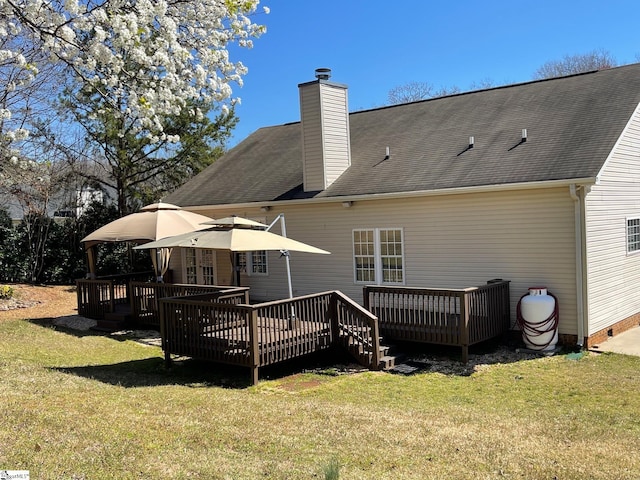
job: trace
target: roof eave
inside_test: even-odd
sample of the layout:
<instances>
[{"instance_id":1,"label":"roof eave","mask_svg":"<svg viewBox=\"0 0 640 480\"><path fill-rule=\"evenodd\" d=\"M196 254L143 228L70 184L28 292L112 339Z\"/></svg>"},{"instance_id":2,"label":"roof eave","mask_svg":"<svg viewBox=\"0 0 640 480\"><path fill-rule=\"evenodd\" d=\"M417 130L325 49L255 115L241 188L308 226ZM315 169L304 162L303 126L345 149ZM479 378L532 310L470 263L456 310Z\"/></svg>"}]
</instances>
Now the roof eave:
<instances>
[{"instance_id":1,"label":"roof eave","mask_svg":"<svg viewBox=\"0 0 640 480\"><path fill-rule=\"evenodd\" d=\"M306 205L345 202L354 202L378 200L400 199L422 197L466 194L523 190L560 187L574 185L593 185L597 183L597 177L585 177L543 181L485 185L442 189L384 193L357 195L350 195L288 200L249 202L191 206L182 204L182 208L187 208L192 211L220 209L255 208L296 205Z\"/></svg>"}]
</instances>

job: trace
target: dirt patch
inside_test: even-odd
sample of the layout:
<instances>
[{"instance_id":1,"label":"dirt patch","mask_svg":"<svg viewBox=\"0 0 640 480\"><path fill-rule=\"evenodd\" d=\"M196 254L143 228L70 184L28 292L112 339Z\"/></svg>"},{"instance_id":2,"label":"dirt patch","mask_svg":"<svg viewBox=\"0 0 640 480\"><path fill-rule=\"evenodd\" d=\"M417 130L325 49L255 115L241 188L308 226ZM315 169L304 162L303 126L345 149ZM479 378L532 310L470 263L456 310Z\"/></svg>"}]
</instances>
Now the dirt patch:
<instances>
[{"instance_id":1,"label":"dirt patch","mask_svg":"<svg viewBox=\"0 0 640 480\"><path fill-rule=\"evenodd\" d=\"M290 392L296 392L305 390L316 387L323 383L318 380L310 380L299 374L295 374L285 378L280 381L278 385L280 389Z\"/></svg>"},{"instance_id":2,"label":"dirt patch","mask_svg":"<svg viewBox=\"0 0 640 480\"><path fill-rule=\"evenodd\" d=\"M64 316L77 315L77 299L75 286L44 286L20 284L9 284L15 290L12 299L0 299L0 320L27 319L40 319L55 318Z\"/></svg>"}]
</instances>

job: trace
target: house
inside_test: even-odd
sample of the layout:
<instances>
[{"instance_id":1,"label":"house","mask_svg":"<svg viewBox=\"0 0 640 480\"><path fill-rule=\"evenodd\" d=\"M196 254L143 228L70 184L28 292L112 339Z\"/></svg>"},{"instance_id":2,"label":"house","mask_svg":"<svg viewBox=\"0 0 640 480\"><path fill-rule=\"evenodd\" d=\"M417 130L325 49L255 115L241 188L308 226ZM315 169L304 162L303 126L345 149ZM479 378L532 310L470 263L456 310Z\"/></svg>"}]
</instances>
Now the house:
<instances>
[{"instance_id":1,"label":"house","mask_svg":"<svg viewBox=\"0 0 640 480\"><path fill-rule=\"evenodd\" d=\"M80 188L75 191L69 189L53 192L51 196L43 198L29 192L28 187L21 187L17 194L10 192L0 192L0 209L6 210L14 226L19 224L27 214L45 214L49 217L61 221L67 218L75 218L81 216L92 202L105 202L105 195L103 191L90 188Z\"/></svg>"},{"instance_id":2,"label":"house","mask_svg":"<svg viewBox=\"0 0 640 480\"><path fill-rule=\"evenodd\" d=\"M512 321L519 298L532 286L544 286L557 297L560 312L559 331L562 342L588 346L640 322L640 63L601 71L482 90L388 107L348 113L347 86L332 81L328 69L317 70L317 79L299 85L302 121L259 129L165 200L192 211L216 218L235 214L269 223L283 212L290 237L333 252L329 257L291 253L294 295L337 289L360 302L364 284L457 288L480 285L498 277L510 281ZM259 252L246 258L241 280L258 300L287 297L285 265L276 254ZM214 272L216 284L231 284L233 280L228 252L198 253L173 254L171 267L176 281L187 281L187 269Z\"/></svg>"}]
</instances>

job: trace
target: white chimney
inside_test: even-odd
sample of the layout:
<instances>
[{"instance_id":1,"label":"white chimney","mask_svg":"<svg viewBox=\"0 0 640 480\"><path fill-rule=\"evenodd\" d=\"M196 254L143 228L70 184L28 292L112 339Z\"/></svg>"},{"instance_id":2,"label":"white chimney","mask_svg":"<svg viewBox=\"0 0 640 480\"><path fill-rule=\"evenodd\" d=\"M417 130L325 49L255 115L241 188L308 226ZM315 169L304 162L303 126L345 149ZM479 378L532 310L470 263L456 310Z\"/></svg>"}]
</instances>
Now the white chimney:
<instances>
[{"instance_id":1,"label":"white chimney","mask_svg":"<svg viewBox=\"0 0 640 480\"><path fill-rule=\"evenodd\" d=\"M330 82L331 70L326 68L316 69L316 81L300 84L299 89L302 132L303 158L303 171L304 191L317 191L326 189L349 167L351 162L350 151L349 117L347 95L347 85Z\"/></svg>"}]
</instances>

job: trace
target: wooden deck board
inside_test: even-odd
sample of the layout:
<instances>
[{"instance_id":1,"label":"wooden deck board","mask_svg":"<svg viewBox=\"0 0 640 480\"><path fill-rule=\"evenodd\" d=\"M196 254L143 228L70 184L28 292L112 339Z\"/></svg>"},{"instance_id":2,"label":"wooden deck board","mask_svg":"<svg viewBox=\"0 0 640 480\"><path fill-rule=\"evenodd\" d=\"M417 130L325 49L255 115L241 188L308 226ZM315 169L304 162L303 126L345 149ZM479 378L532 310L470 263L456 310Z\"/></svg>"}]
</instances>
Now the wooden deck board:
<instances>
[{"instance_id":1,"label":"wooden deck board","mask_svg":"<svg viewBox=\"0 0 640 480\"><path fill-rule=\"evenodd\" d=\"M304 328L296 327L289 327L290 323L288 319L280 319L259 317L258 322L258 342L261 347L271 344L330 332L330 324L327 322L304 322L306 321L295 322L304 325ZM201 332L200 337L212 339L224 340L230 343L234 343L238 344L246 342L248 346L249 332L249 326L245 324L232 326L222 329L218 329L210 325Z\"/></svg>"}]
</instances>

